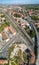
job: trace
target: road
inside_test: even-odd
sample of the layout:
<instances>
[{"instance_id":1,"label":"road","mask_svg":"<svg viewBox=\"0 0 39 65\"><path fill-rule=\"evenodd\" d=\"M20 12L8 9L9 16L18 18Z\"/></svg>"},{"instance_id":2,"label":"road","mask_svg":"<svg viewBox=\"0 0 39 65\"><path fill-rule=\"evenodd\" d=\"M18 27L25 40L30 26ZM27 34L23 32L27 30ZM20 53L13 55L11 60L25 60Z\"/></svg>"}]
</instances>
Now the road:
<instances>
[{"instance_id":1,"label":"road","mask_svg":"<svg viewBox=\"0 0 39 65\"><path fill-rule=\"evenodd\" d=\"M39 65L39 33L38 35L38 58L36 64L37 65Z\"/></svg>"},{"instance_id":2,"label":"road","mask_svg":"<svg viewBox=\"0 0 39 65\"><path fill-rule=\"evenodd\" d=\"M2 9L2 12L10 19L11 23L15 25L16 26L17 25L21 34L23 35L25 36L23 36L26 41L27 44L26 45L31 48L32 51L34 51L34 50L33 46L34 48L33 43L34 43L28 35L24 30L24 29L19 26L16 22L12 16L10 16L8 12L4 12ZM8 44L7 43L7 45L8 45ZM6 49L6 46L5 47Z\"/></svg>"},{"instance_id":3,"label":"road","mask_svg":"<svg viewBox=\"0 0 39 65\"><path fill-rule=\"evenodd\" d=\"M34 43L24 30L24 29L19 26L13 18L14 17L10 16L6 11L5 15L6 14L12 23L12 24L15 23L18 27L21 32L22 35L22 32L24 36L23 36L26 41L27 44L25 45L28 45L29 48L29 45L32 50L34 49L33 46L34 48L33 43ZM37 65L39 64L39 59L37 60ZM8 44L7 44L4 49L8 47ZM9 44L10 46L10 44L13 40L12 38L12 40ZM36 30L34 26L35 32ZM39 58L39 54L38 56L38 58ZM39 53L39 51L37 52ZM31 22L31 24L32 24L32 23ZM37 32L36 33L37 35Z\"/></svg>"},{"instance_id":4,"label":"road","mask_svg":"<svg viewBox=\"0 0 39 65\"><path fill-rule=\"evenodd\" d=\"M21 27L14 20L12 16L11 17L9 16L12 19L12 23L13 23L13 21L14 21L14 23L16 24L22 33L24 34L24 39L25 39L28 45L28 46L31 46L31 47L30 47L31 49L35 49L33 48L34 46L31 46L33 44L29 37L27 38L27 33L23 29L21 29ZM39 60L37 60L37 65L38 65L39 62ZM33 27L34 27L35 31L37 30L35 29L34 25L32 23ZM36 33L37 34L37 32ZM39 57L39 55L38 56ZM25 38L26 38L26 39ZM32 47L32 48L31 47Z\"/></svg>"},{"instance_id":5,"label":"road","mask_svg":"<svg viewBox=\"0 0 39 65\"><path fill-rule=\"evenodd\" d=\"M38 58L36 64L37 65L39 65L39 46L38 48Z\"/></svg>"},{"instance_id":6,"label":"road","mask_svg":"<svg viewBox=\"0 0 39 65\"><path fill-rule=\"evenodd\" d=\"M17 37L19 34L18 32L16 35L12 37L12 38L9 42L8 41L4 47L2 47L1 51L6 51L9 47L10 44L13 44L15 41ZM12 42L13 42L13 43L12 43Z\"/></svg>"},{"instance_id":7,"label":"road","mask_svg":"<svg viewBox=\"0 0 39 65\"><path fill-rule=\"evenodd\" d=\"M28 43L28 46L31 46L31 49L34 50L34 48L33 48L34 46L33 45L34 42L31 40L31 38L28 36L28 34L25 32L23 28L21 28L16 22L13 17L8 14L8 12L6 12L6 15L8 15L8 16L11 21L13 25L13 22L17 25L21 33L23 33L23 34L27 39L28 40L27 43ZM28 41L30 41L28 42ZM32 45L32 46L31 45Z\"/></svg>"},{"instance_id":8,"label":"road","mask_svg":"<svg viewBox=\"0 0 39 65\"><path fill-rule=\"evenodd\" d=\"M37 39L38 40L35 39L36 42L35 43L37 47L37 52L36 50L37 54L37 58L38 56L37 60L36 65L39 65L39 49L38 51L39 47L39 36L38 38L39 35L34 24L32 19L30 18L32 17L28 17L28 20L31 26L34 28Z\"/></svg>"},{"instance_id":9,"label":"road","mask_svg":"<svg viewBox=\"0 0 39 65\"><path fill-rule=\"evenodd\" d=\"M12 24L15 22L13 22L14 21L14 19L12 20L12 18L9 15L8 13L5 13L10 20ZM25 45L30 46L29 42L28 42L28 39L26 39L26 41L28 44ZM22 36L24 33L23 32L20 32L20 34L23 33ZM15 25L16 26L16 24ZM28 45L29 44L29 45Z\"/></svg>"}]
</instances>

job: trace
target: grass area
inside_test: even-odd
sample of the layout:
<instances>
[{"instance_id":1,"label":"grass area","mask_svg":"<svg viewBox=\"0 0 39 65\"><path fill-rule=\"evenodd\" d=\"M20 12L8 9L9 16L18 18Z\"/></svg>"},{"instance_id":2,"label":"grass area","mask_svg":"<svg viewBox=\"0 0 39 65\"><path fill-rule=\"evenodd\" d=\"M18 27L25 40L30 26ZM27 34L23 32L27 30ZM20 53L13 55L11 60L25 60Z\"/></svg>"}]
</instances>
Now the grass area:
<instances>
[{"instance_id":1,"label":"grass area","mask_svg":"<svg viewBox=\"0 0 39 65\"><path fill-rule=\"evenodd\" d=\"M27 56L25 52L23 52L23 57L25 63L27 60Z\"/></svg>"},{"instance_id":2,"label":"grass area","mask_svg":"<svg viewBox=\"0 0 39 65\"><path fill-rule=\"evenodd\" d=\"M13 62L11 62L11 65L15 65L15 63Z\"/></svg>"},{"instance_id":3,"label":"grass area","mask_svg":"<svg viewBox=\"0 0 39 65\"><path fill-rule=\"evenodd\" d=\"M0 32L3 31L5 27L10 25L10 23L8 22L3 23L0 27Z\"/></svg>"},{"instance_id":4,"label":"grass area","mask_svg":"<svg viewBox=\"0 0 39 65\"><path fill-rule=\"evenodd\" d=\"M11 52L14 50L15 45L12 45L9 49L9 53L8 58L10 59Z\"/></svg>"},{"instance_id":5,"label":"grass area","mask_svg":"<svg viewBox=\"0 0 39 65\"><path fill-rule=\"evenodd\" d=\"M25 64L27 61L27 55L24 51L23 53L19 46L20 45L16 43L10 47L9 52L9 59L11 62L10 61L11 65L19 65L24 62ZM15 54L11 61L10 56L12 51L14 51L15 47L15 46L17 45L16 49L17 48L19 48L19 49L18 51L16 56ZM20 61L20 62L19 63L19 61Z\"/></svg>"},{"instance_id":6,"label":"grass area","mask_svg":"<svg viewBox=\"0 0 39 65\"><path fill-rule=\"evenodd\" d=\"M15 17L21 17L21 15L16 13L17 14L12 15Z\"/></svg>"},{"instance_id":7,"label":"grass area","mask_svg":"<svg viewBox=\"0 0 39 65\"><path fill-rule=\"evenodd\" d=\"M6 65L10 65L8 64L3 64Z\"/></svg>"},{"instance_id":8,"label":"grass area","mask_svg":"<svg viewBox=\"0 0 39 65\"><path fill-rule=\"evenodd\" d=\"M14 56L14 58L11 62L11 65L19 65L24 62L25 64L27 61L27 54L26 56L25 51L21 56L19 53L19 56ZM20 62L19 63L19 61L20 61Z\"/></svg>"},{"instance_id":9,"label":"grass area","mask_svg":"<svg viewBox=\"0 0 39 65\"><path fill-rule=\"evenodd\" d=\"M12 62L11 60L11 65L20 65L21 59L20 60L19 56L14 56L14 60ZM19 63L19 61L20 61L20 62Z\"/></svg>"},{"instance_id":10,"label":"grass area","mask_svg":"<svg viewBox=\"0 0 39 65\"><path fill-rule=\"evenodd\" d=\"M22 60L18 57L20 56L14 56L14 60L12 61L14 61L16 65L19 65L19 61Z\"/></svg>"},{"instance_id":11,"label":"grass area","mask_svg":"<svg viewBox=\"0 0 39 65\"><path fill-rule=\"evenodd\" d=\"M0 28L0 32L3 31L6 26L10 26L10 25L9 21L5 15L5 13L4 15L1 11L0 16L1 18L5 17L6 20L1 24Z\"/></svg>"},{"instance_id":12,"label":"grass area","mask_svg":"<svg viewBox=\"0 0 39 65\"><path fill-rule=\"evenodd\" d=\"M33 15L32 17L31 15L31 19L37 21L35 20L39 20L38 16Z\"/></svg>"},{"instance_id":13,"label":"grass area","mask_svg":"<svg viewBox=\"0 0 39 65\"><path fill-rule=\"evenodd\" d=\"M0 16L1 17L5 17L5 13L4 15L1 11Z\"/></svg>"}]
</instances>

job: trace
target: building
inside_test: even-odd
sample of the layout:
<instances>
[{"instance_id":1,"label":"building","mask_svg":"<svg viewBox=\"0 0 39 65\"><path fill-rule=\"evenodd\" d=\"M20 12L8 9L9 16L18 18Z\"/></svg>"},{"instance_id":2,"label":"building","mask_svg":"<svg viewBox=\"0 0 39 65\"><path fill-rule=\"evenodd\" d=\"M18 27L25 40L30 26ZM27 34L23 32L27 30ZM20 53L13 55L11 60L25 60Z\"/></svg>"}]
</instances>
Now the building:
<instances>
[{"instance_id":1,"label":"building","mask_svg":"<svg viewBox=\"0 0 39 65\"><path fill-rule=\"evenodd\" d=\"M26 23L25 25L25 22L21 22L21 26L24 27L25 27Z\"/></svg>"},{"instance_id":2,"label":"building","mask_svg":"<svg viewBox=\"0 0 39 65\"><path fill-rule=\"evenodd\" d=\"M0 60L0 65L8 64L8 61L6 60Z\"/></svg>"},{"instance_id":3,"label":"building","mask_svg":"<svg viewBox=\"0 0 39 65\"><path fill-rule=\"evenodd\" d=\"M0 44L3 40L2 39L2 34L0 32Z\"/></svg>"}]
</instances>

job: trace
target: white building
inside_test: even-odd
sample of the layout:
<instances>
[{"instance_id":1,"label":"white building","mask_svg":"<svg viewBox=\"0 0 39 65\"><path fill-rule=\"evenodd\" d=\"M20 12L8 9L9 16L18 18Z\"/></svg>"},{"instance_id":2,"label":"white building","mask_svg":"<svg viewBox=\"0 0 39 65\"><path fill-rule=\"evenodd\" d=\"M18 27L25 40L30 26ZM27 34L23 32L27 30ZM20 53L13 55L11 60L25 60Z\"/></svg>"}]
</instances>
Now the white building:
<instances>
[{"instance_id":1,"label":"white building","mask_svg":"<svg viewBox=\"0 0 39 65\"><path fill-rule=\"evenodd\" d=\"M2 34L0 34L0 42L2 42Z\"/></svg>"}]
</instances>

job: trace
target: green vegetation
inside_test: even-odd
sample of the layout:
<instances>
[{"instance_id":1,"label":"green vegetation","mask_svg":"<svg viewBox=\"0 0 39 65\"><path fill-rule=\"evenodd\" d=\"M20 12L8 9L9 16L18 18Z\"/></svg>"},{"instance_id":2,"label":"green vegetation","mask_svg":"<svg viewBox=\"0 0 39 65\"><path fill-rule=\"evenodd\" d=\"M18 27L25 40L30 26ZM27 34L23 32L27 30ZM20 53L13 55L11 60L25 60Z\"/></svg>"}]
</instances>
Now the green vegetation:
<instances>
[{"instance_id":1,"label":"green vegetation","mask_svg":"<svg viewBox=\"0 0 39 65\"><path fill-rule=\"evenodd\" d=\"M23 57L25 63L27 60L27 56L25 52L23 52Z\"/></svg>"},{"instance_id":2,"label":"green vegetation","mask_svg":"<svg viewBox=\"0 0 39 65\"><path fill-rule=\"evenodd\" d=\"M9 53L8 58L10 59L11 52L14 50L15 45L12 45L9 49Z\"/></svg>"},{"instance_id":3,"label":"green vegetation","mask_svg":"<svg viewBox=\"0 0 39 65\"><path fill-rule=\"evenodd\" d=\"M21 17L21 15L16 13L15 15L14 13L14 17Z\"/></svg>"},{"instance_id":4,"label":"green vegetation","mask_svg":"<svg viewBox=\"0 0 39 65\"><path fill-rule=\"evenodd\" d=\"M0 28L0 32L5 29L3 28L8 25L5 24L5 23L1 25Z\"/></svg>"},{"instance_id":5,"label":"green vegetation","mask_svg":"<svg viewBox=\"0 0 39 65\"><path fill-rule=\"evenodd\" d=\"M10 26L10 25L9 21L5 15L5 13L4 15L1 11L0 16L1 18L5 17L5 20L2 24L1 22L0 28L0 32L3 31L6 26Z\"/></svg>"},{"instance_id":6,"label":"green vegetation","mask_svg":"<svg viewBox=\"0 0 39 65\"><path fill-rule=\"evenodd\" d=\"M10 26L10 23L9 22L5 22L6 24L6 25Z\"/></svg>"},{"instance_id":7,"label":"green vegetation","mask_svg":"<svg viewBox=\"0 0 39 65\"><path fill-rule=\"evenodd\" d=\"M15 63L13 62L11 62L11 65L15 65Z\"/></svg>"},{"instance_id":8,"label":"green vegetation","mask_svg":"<svg viewBox=\"0 0 39 65\"><path fill-rule=\"evenodd\" d=\"M25 64L27 61L27 55L24 51L23 53L19 46L18 42L16 43L10 47L9 52L9 58L11 65L19 65L24 62ZM16 56L15 54L11 61L10 56L12 51L14 51L15 47L15 46L17 45L16 49L17 48L19 48L19 49L18 51ZM20 61L20 62L19 63L19 61Z\"/></svg>"},{"instance_id":9,"label":"green vegetation","mask_svg":"<svg viewBox=\"0 0 39 65\"><path fill-rule=\"evenodd\" d=\"M19 65L21 63L18 61L22 61L21 60L19 56L14 56L14 60L12 61L14 61L16 65Z\"/></svg>"},{"instance_id":10,"label":"green vegetation","mask_svg":"<svg viewBox=\"0 0 39 65\"><path fill-rule=\"evenodd\" d=\"M35 35L35 31L34 30L30 30L30 32L28 33L32 39Z\"/></svg>"},{"instance_id":11,"label":"green vegetation","mask_svg":"<svg viewBox=\"0 0 39 65\"><path fill-rule=\"evenodd\" d=\"M0 27L0 32L4 30L4 27L9 26L11 24L8 22L3 23Z\"/></svg>"},{"instance_id":12,"label":"green vegetation","mask_svg":"<svg viewBox=\"0 0 39 65\"><path fill-rule=\"evenodd\" d=\"M24 28L27 33L28 33L31 38L33 38L35 36L35 32L34 29L31 29L31 31L27 25L25 28Z\"/></svg>"},{"instance_id":13,"label":"green vegetation","mask_svg":"<svg viewBox=\"0 0 39 65\"><path fill-rule=\"evenodd\" d=\"M2 13L0 13L0 17L4 17L6 16Z\"/></svg>"},{"instance_id":14,"label":"green vegetation","mask_svg":"<svg viewBox=\"0 0 39 65\"><path fill-rule=\"evenodd\" d=\"M39 20L38 16L31 16L31 19L34 20Z\"/></svg>"},{"instance_id":15,"label":"green vegetation","mask_svg":"<svg viewBox=\"0 0 39 65\"><path fill-rule=\"evenodd\" d=\"M26 27L24 28L26 31L30 29L29 28L28 26L24 26Z\"/></svg>"},{"instance_id":16,"label":"green vegetation","mask_svg":"<svg viewBox=\"0 0 39 65\"><path fill-rule=\"evenodd\" d=\"M27 5L21 5L23 8L28 9L39 10L39 5L33 4L29 5L31 4Z\"/></svg>"},{"instance_id":17,"label":"green vegetation","mask_svg":"<svg viewBox=\"0 0 39 65\"><path fill-rule=\"evenodd\" d=\"M10 65L8 64L3 64L6 65Z\"/></svg>"},{"instance_id":18,"label":"green vegetation","mask_svg":"<svg viewBox=\"0 0 39 65\"><path fill-rule=\"evenodd\" d=\"M13 60L11 61L11 65L15 64L14 65L19 65L24 62L26 63L27 62L27 56L24 51L24 52L20 55L20 52L18 56L14 56ZM19 55L20 55L20 56ZM20 61L20 62L19 62Z\"/></svg>"}]
</instances>

